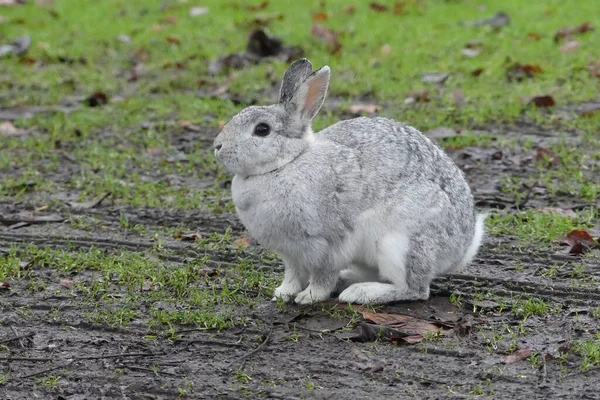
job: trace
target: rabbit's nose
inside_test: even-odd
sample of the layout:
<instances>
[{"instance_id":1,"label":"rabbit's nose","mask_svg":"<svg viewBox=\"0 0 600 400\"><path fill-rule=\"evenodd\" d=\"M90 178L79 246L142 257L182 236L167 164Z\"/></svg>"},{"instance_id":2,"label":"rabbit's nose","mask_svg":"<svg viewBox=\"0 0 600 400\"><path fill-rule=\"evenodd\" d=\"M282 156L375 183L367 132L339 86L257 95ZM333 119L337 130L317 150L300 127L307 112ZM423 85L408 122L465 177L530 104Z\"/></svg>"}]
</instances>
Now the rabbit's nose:
<instances>
[{"instance_id":1,"label":"rabbit's nose","mask_svg":"<svg viewBox=\"0 0 600 400\"><path fill-rule=\"evenodd\" d=\"M216 144L215 146L215 150L218 151L222 148L222 144Z\"/></svg>"}]
</instances>

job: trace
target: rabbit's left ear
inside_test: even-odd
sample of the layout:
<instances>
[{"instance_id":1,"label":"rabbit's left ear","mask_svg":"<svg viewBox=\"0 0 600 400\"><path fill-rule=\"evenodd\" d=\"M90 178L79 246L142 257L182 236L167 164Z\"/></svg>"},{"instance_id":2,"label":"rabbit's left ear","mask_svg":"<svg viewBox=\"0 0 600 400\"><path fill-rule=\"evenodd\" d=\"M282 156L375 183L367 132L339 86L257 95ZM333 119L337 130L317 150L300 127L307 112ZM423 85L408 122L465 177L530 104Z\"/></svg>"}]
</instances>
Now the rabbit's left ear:
<instances>
[{"instance_id":1,"label":"rabbit's left ear","mask_svg":"<svg viewBox=\"0 0 600 400\"><path fill-rule=\"evenodd\" d=\"M326 96L327 92L330 75L330 68L325 66L309 75L299 86L297 90L293 95L290 101L285 104L286 110L294 116L302 121L307 122L311 121L316 115L322 106Z\"/></svg>"},{"instance_id":2,"label":"rabbit's left ear","mask_svg":"<svg viewBox=\"0 0 600 400\"><path fill-rule=\"evenodd\" d=\"M304 58L293 62L285 72L279 95L279 103L284 104L290 101L293 96L297 91L299 87L312 72L312 65L308 59Z\"/></svg>"}]
</instances>

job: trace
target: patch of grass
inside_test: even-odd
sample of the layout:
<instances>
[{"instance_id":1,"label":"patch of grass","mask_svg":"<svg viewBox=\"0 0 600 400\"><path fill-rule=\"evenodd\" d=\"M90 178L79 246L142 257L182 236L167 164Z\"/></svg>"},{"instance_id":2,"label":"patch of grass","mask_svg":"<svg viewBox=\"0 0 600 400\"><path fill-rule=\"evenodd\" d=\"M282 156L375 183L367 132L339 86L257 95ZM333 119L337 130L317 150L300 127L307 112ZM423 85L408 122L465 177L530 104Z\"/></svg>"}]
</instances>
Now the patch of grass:
<instances>
[{"instance_id":1,"label":"patch of grass","mask_svg":"<svg viewBox=\"0 0 600 400\"><path fill-rule=\"evenodd\" d=\"M595 367L600 366L600 333L596 333L594 337L578 341L574 346L576 352L582 357L581 363L581 367L584 371Z\"/></svg>"},{"instance_id":2,"label":"patch of grass","mask_svg":"<svg viewBox=\"0 0 600 400\"><path fill-rule=\"evenodd\" d=\"M598 211L594 209L586 209L577 213L577 217L572 217L556 213L546 213L529 210L516 213L505 213L495 212L490 215L486 222L490 233L496 235L513 235L517 236L525 242L529 244L536 243L546 245L556 239L567 234L574 229L586 229L594 226L598 216Z\"/></svg>"},{"instance_id":3,"label":"patch of grass","mask_svg":"<svg viewBox=\"0 0 600 400\"><path fill-rule=\"evenodd\" d=\"M543 316L547 314L551 309L549 304L542 300L531 297L524 300L519 300L513 303L512 310L515 314L527 317L532 315L537 316Z\"/></svg>"},{"instance_id":4,"label":"patch of grass","mask_svg":"<svg viewBox=\"0 0 600 400\"><path fill-rule=\"evenodd\" d=\"M177 325L193 325L200 328L220 330L245 321L245 316L233 313L240 306L251 306L268 298L271 288L277 283L278 277L274 274L255 268L255 261L242 259L239 264L220 268L218 274L214 275L206 264L208 259L200 259L184 264L168 263L160 259L162 253L158 249L155 255L124 251L113 252L95 249L75 251L57 250L30 246L20 249L12 248L7 256L0 258L0 280L18 280L33 277L38 280L34 290L41 290L50 283L35 271L41 268L51 269L53 277L68 275L74 282L73 289L62 288L61 291L74 290L81 299L85 315L93 322L126 327L132 320L141 319L150 328ZM30 268L23 270L21 260L34 260ZM49 316L55 320L61 317L54 309ZM31 310L22 310L21 313L31 314Z\"/></svg>"}]
</instances>

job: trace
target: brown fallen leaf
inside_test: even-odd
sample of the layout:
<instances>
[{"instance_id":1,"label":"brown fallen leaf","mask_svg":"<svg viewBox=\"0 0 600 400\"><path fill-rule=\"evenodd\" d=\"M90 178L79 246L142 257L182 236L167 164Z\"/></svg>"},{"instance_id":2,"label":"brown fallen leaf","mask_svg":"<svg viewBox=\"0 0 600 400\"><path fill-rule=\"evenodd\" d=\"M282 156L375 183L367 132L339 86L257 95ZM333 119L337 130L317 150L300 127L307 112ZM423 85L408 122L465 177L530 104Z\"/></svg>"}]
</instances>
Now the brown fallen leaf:
<instances>
[{"instance_id":1,"label":"brown fallen leaf","mask_svg":"<svg viewBox=\"0 0 600 400\"><path fill-rule=\"evenodd\" d=\"M509 82L515 81L520 82L525 78L529 79L533 79L536 74L542 73L542 68L536 65L527 64L523 65L517 62L516 62L507 69L506 73L506 77Z\"/></svg>"},{"instance_id":2,"label":"brown fallen leaf","mask_svg":"<svg viewBox=\"0 0 600 400\"><path fill-rule=\"evenodd\" d=\"M428 91L413 91L415 92L410 92L405 100L405 104L409 104L413 102L428 102L432 101L430 100Z\"/></svg>"},{"instance_id":3,"label":"brown fallen leaf","mask_svg":"<svg viewBox=\"0 0 600 400\"><path fill-rule=\"evenodd\" d=\"M470 75L474 77L478 77L479 76L483 73L484 69L482 68L478 68L472 71L471 71Z\"/></svg>"},{"instance_id":4,"label":"brown fallen leaf","mask_svg":"<svg viewBox=\"0 0 600 400\"><path fill-rule=\"evenodd\" d=\"M202 238L202 235L199 233L191 232L187 232L189 233L178 233L174 236L177 238L183 240L193 241L198 240Z\"/></svg>"},{"instance_id":5,"label":"brown fallen leaf","mask_svg":"<svg viewBox=\"0 0 600 400\"><path fill-rule=\"evenodd\" d=\"M197 126L188 121L184 120L180 120L176 122L178 126L182 127L187 130L195 132L199 132L201 131L200 127Z\"/></svg>"},{"instance_id":6,"label":"brown fallen leaf","mask_svg":"<svg viewBox=\"0 0 600 400\"><path fill-rule=\"evenodd\" d=\"M167 16L161 20L162 23L169 24L176 24L177 22L177 17L173 16Z\"/></svg>"},{"instance_id":7,"label":"brown fallen leaf","mask_svg":"<svg viewBox=\"0 0 600 400\"><path fill-rule=\"evenodd\" d=\"M161 147L153 146L155 147L148 147L146 150L146 154L151 157L156 157L161 156L165 154L165 149Z\"/></svg>"},{"instance_id":8,"label":"brown fallen leaf","mask_svg":"<svg viewBox=\"0 0 600 400\"><path fill-rule=\"evenodd\" d=\"M385 326L389 326L399 330L407 335L404 336L421 335L427 332L437 331L442 325L417 318L411 316L398 314L378 313L374 313L367 311L361 311L362 315L365 320L370 321L378 325ZM442 324L447 327L452 325Z\"/></svg>"},{"instance_id":9,"label":"brown fallen leaf","mask_svg":"<svg viewBox=\"0 0 600 400\"><path fill-rule=\"evenodd\" d=\"M384 12L388 10L388 7L385 5L379 3L373 2L369 5L372 10L379 12Z\"/></svg>"},{"instance_id":10,"label":"brown fallen leaf","mask_svg":"<svg viewBox=\"0 0 600 400\"><path fill-rule=\"evenodd\" d=\"M555 34L554 39L556 43L562 40L566 40L571 38L575 34L583 34L594 30L594 27L588 22L584 22L578 26L572 27L561 27Z\"/></svg>"},{"instance_id":11,"label":"brown fallen leaf","mask_svg":"<svg viewBox=\"0 0 600 400\"><path fill-rule=\"evenodd\" d=\"M312 19L314 21L324 21L328 19L328 17L326 13L320 12L322 13L319 13L313 14Z\"/></svg>"},{"instance_id":12,"label":"brown fallen leaf","mask_svg":"<svg viewBox=\"0 0 600 400\"><path fill-rule=\"evenodd\" d=\"M342 46L339 42L338 39L339 34L330 30L324 26L316 23L314 23L311 28L311 36L327 44L330 48L330 53L333 55L337 55L340 53Z\"/></svg>"},{"instance_id":13,"label":"brown fallen leaf","mask_svg":"<svg viewBox=\"0 0 600 400\"><path fill-rule=\"evenodd\" d=\"M9 136L7 137L15 136L19 136L27 133L27 131L25 130L21 130L17 128L10 122L7 121L5 122L0 123L0 136Z\"/></svg>"},{"instance_id":14,"label":"brown fallen leaf","mask_svg":"<svg viewBox=\"0 0 600 400\"><path fill-rule=\"evenodd\" d=\"M379 105L373 104L352 104L354 105L350 105L349 109L352 114L359 114L364 113L369 114L373 114L377 113L380 109L381 108Z\"/></svg>"},{"instance_id":15,"label":"brown fallen leaf","mask_svg":"<svg viewBox=\"0 0 600 400\"><path fill-rule=\"evenodd\" d=\"M101 92L96 92L89 97L83 102L90 107L95 107L102 106L108 103L108 99L109 100L107 95Z\"/></svg>"},{"instance_id":16,"label":"brown fallen leaf","mask_svg":"<svg viewBox=\"0 0 600 400\"><path fill-rule=\"evenodd\" d=\"M578 49L579 47L579 42L575 40L571 40L560 46L559 51L562 53L569 53L574 51Z\"/></svg>"},{"instance_id":17,"label":"brown fallen leaf","mask_svg":"<svg viewBox=\"0 0 600 400\"><path fill-rule=\"evenodd\" d=\"M555 152L550 149L546 148L538 147L536 150L536 162L547 162L553 165L561 165L562 161L561 157L556 154Z\"/></svg>"},{"instance_id":18,"label":"brown fallen leaf","mask_svg":"<svg viewBox=\"0 0 600 400\"><path fill-rule=\"evenodd\" d=\"M594 64L592 64L588 66L587 67L588 70L593 77L600 78L600 60L599 60Z\"/></svg>"},{"instance_id":19,"label":"brown fallen leaf","mask_svg":"<svg viewBox=\"0 0 600 400\"><path fill-rule=\"evenodd\" d=\"M10 284L7 282L1 282L0 280L0 290L10 290Z\"/></svg>"},{"instance_id":20,"label":"brown fallen leaf","mask_svg":"<svg viewBox=\"0 0 600 400\"><path fill-rule=\"evenodd\" d=\"M93 201L87 202L68 202L67 204L72 208L81 210L90 209L94 208L101 204L105 199L111 195L111 191L106 193Z\"/></svg>"},{"instance_id":21,"label":"brown fallen leaf","mask_svg":"<svg viewBox=\"0 0 600 400\"><path fill-rule=\"evenodd\" d=\"M459 108L463 106L465 101L463 92L459 89L455 89L451 94L450 96L450 100Z\"/></svg>"},{"instance_id":22,"label":"brown fallen leaf","mask_svg":"<svg viewBox=\"0 0 600 400\"><path fill-rule=\"evenodd\" d=\"M163 26L159 24L157 24L153 25L150 29L150 30L155 32L159 32L163 30Z\"/></svg>"},{"instance_id":23,"label":"brown fallen leaf","mask_svg":"<svg viewBox=\"0 0 600 400\"><path fill-rule=\"evenodd\" d=\"M559 214L570 217L574 218L577 216L576 212L571 209L566 209L554 207L535 207L536 210L546 214Z\"/></svg>"},{"instance_id":24,"label":"brown fallen leaf","mask_svg":"<svg viewBox=\"0 0 600 400\"><path fill-rule=\"evenodd\" d=\"M531 39L537 41L541 40L541 35L540 35L537 33L533 32L529 32L527 35L529 39Z\"/></svg>"},{"instance_id":25,"label":"brown fallen leaf","mask_svg":"<svg viewBox=\"0 0 600 400\"><path fill-rule=\"evenodd\" d=\"M269 3L268 1L264 1L258 4L259 5L248 6L245 8L249 11L259 11L264 9L268 7Z\"/></svg>"},{"instance_id":26,"label":"brown fallen leaf","mask_svg":"<svg viewBox=\"0 0 600 400\"><path fill-rule=\"evenodd\" d=\"M548 95L543 95L545 96L535 96L529 100L528 104L532 104L539 108L543 108L552 107L556 105L556 103L552 96Z\"/></svg>"},{"instance_id":27,"label":"brown fallen leaf","mask_svg":"<svg viewBox=\"0 0 600 400\"><path fill-rule=\"evenodd\" d=\"M73 281L69 279L60 279L59 284L64 287L69 288L73 286Z\"/></svg>"},{"instance_id":28,"label":"brown fallen leaf","mask_svg":"<svg viewBox=\"0 0 600 400\"><path fill-rule=\"evenodd\" d=\"M566 237L562 237L554 240L554 242L571 246L569 253L575 255L582 254L592 249L600 249L600 243L593 238L588 232L581 230L572 230Z\"/></svg>"},{"instance_id":29,"label":"brown fallen leaf","mask_svg":"<svg viewBox=\"0 0 600 400\"><path fill-rule=\"evenodd\" d=\"M523 348L516 351L510 355L506 356L503 362L506 364L511 364L522 360L529 357L532 353L531 349L527 348Z\"/></svg>"},{"instance_id":30,"label":"brown fallen leaf","mask_svg":"<svg viewBox=\"0 0 600 400\"><path fill-rule=\"evenodd\" d=\"M144 291L151 291L152 287L152 282L150 280L146 279L143 284L141 290Z\"/></svg>"},{"instance_id":31,"label":"brown fallen leaf","mask_svg":"<svg viewBox=\"0 0 600 400\"><path fill-rule=\"evenodd\" d=\"M169 44L179 45L180 44L180 40L178 38L174 37L167 37L166 40Z\"/></svg>"},{"instance_id":32,"label":"brown fallen leaf","mask_svg":"<svg viewBox=\"0 0 600 400\"><path fill-rule=\"evenodd\" d=\"M241 236L234 240L234 244L239 247L242 248L246 248L250 246L252 238L248 236Z\"/></svg>"},{"instance_id":33,"label":"brown fallen leaf","mask_svg":"<svg viewBox=\"0 0 600 400\"><path fill-rule=\"evenodd\" d=\"M406 4L406 2L404 1L396 1L394 5L393 15L398 15L402 14L403 11Z\"/></svg>"},{"instance_id":34,"label":"brown fallen leaf","mask_svg":"<svg viewBox=\"0 0 600 400\"><path fill-rule=\"evenodd\" d=\"M344 13L351 14L355 12L355 7L352 5L348 5L344 6L343 9L342 9Z\"/></svg>"}]
</instances>

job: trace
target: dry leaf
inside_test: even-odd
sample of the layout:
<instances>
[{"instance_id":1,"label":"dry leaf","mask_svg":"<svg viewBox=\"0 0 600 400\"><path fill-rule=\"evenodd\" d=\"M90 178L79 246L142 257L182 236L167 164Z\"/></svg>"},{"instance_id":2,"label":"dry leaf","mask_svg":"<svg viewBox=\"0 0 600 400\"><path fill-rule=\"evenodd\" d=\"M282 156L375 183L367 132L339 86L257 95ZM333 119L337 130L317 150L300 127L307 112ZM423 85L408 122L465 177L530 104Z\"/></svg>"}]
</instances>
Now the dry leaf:
<instances>
[{"instance_id":1,"label":"dry leaf","mask_svg":"<svg viewBox=\"0 0 600 400\"><path fill-rule=\"evenodd\" d=\"M346 13L351 14L355 12L355 7L352 5L346 5L345 7L344 5L343 12Z\"/></svg>"},{"instance_id":2,"label":"dry leaf","mask_svg":"<svg viewBox=\"0 0 600 400\"><path fill-rule=\"evenodd\" d=\"M588 232L581 230L573 230L565 237L554 240L554 242L571 246L569 253L573 255L583 254L591 249L600 249L600 243L593 238Z\"/></svg>"},{"instance_id":3,"label":"dry leaf","mask_svg":"<svg viewBox=\"0 0 600 400\"><path fill-rule=\"evenodd\" d=\"M449 78L450 74L448 73L422 73L421 78L422 82L427 83L441 84L443 83Z\"/></svg>"},{"instance_id":4,"label":"dry leaf","mask_svg":"<svg viewBox=\"0 0 600 400\"><path fill-rule=\"evenodd\" d=\"M356 114L366 113L369 114L373 114L377 113L380 109L380 106L373 104L352 104L354 105L350 105L349 109L351 113Z\"/></svg>"},{"instance_id":5,"label":"dry leaf","mask_svg":"<svg viewBox=\"0 0 600 400\"><path fill-rule=\"evenodd\" d=\"M386 44L382 46L380 52L384 55L391 55L392 53L392 49L391 45L387 44Z\"/></svg>"},{"instance_id":6,"label":"dry leaf","mask_svg":"<svg viewBox=\"0 0 600 400\"><path fill-rule=\"evenodd\" d=\"M268 7L269 3L268 1L263 1L263 2L257 5L252 6L248 6L245 8L249 11L259 11L264 9Z\"/></svg>"},{"instance_id":7,"label":"dry leaf","mask_svg":"<svg viewBox=\"0 0 600 400\"><path fill-rule=\"evenodd\" d=\"M538 34L534 32L530 32L527 34L528 38L529 38L533 40L538 41L541 39L541 36Z\"/></svg>"},{"instance_id":8,"label":"dry leaf","mask_svg":"<svg viewBox=\"0 0 600 400\"><path fill-rule=\"evenodd\" d=\"M528 103L529 104L534 104L536 107L541 108L548 107L552 107L556 105L556 103L552 96L546 95L542 96L536 96L530 99Z\"/></svg>"},{"instance_id":9,"label":"dry leaf","mask_svg":"<svg viewBox=\"0 0 600 400\"><path fill-rule=\"evenodd\" d=\"M150 29L151 29L151 31L159 32L163 30L163 26L159 24L157 24L153 25Z\"/></svg>"},{"instance_id":10,"label":"dry leaf","mask_svg":"<svg viewBox=\"0 0 600 400\"><path fill-rule=\"evenodd\" d=\"M0 123L0 136L19 136L24 134L28 132L27 131L18 129L10 122L6 121L8 122L4 122Z\"/></svg>"},{"instance_id":11,"label":"dry leaf","mask_svg":"<svg viewBox=\"0 0 600 400\"><path fill-rule=\"evenodd\" d=\"M530 348L523 348L525 349L520 349L516 351L510 355L506 357L505 356L504 363L507 364L511 364L522 360L530 356L531 356L532 352Z\"/></svg>"},{"instance_id":12,"label":"dry leaf","mask_svg":"<svg viewBox=\"0 0 600 400\"><path fill-rule=\"evenodd\" d=\"M579 45L579 42L575 40L571 40L560 46L559 51L562 53L567 53L572 52L578 49Z\"/></svg>"},{"instance_id":13,"label":"dry leaf","mask_svg":"<svg viewBox=\"0 0 600 400\"><path fill-rule=\"evenodd\" d=\"M563 27L558 30L555 34L554 38L555 42L563 40L570 39L573 34L583 34L590 31L594 30L593 26L589 22L585 22L575 27Z\"/></svg>"},{"instance_id":14,"label":"dry leaf","mask_svg":"<svg viewBox=\"0 0 600 400\"><path fill-rule=\"evenodd\" d=\"M405 1L397 1L394 5L394 9L393 13L394 15L398 15L402 13L405 5Z\"/></svg>"},{"instance_id":15,"label":"dry leaf","mask_svg":"<svg viewBox=\"0 0 600 400\"><path fill-rule=\"evenodd\" d=\"M192 17L194 17L204 15L208 13L209 12L209 8L205 7L194 7L190 9L189 15Z\"/></svg>"},{"instance_id":16,"label":"dry leaf","mask_svg":"<svg viewBox=\"0 0 600 400\"><path fill-rule=\"evenodd\" d=\"M90 107L95 107L102 106L108 103L109 100L107 95L101 92L96 92L86 99L84 102L86 104Z\"/></svg>"},{"instance_id":17,"label":"dry leaf","mask_svg":"<svg viewBox=\"0 0 600 400\"><path fill-rule=\"evenodd\" d=\"M483 68L479 68L472 71L471 72L471 76L476 77L480 76L484 70Z\"/></svg>"},{"instance_id":18,"label":"dry leaf","mask_svg":"<svg viewBox=\"0 0 600 400\"><path fill-rule=\"evenodd\" d=\"M536 147L536 162L543 162L548 161L552 164L556 165L560 165L562 163L562 159L557 155L550 149L538 147L537 149Z\"/></svg>"},{"instance_id":19,"label":"dry leaf","mask_svg":"<svg viewBox=\"0 0 600 400\"><path fill-rule=\"evenodd\" d=\"M437 331L440 326L425 320L406 315L382 313L374 313L367 311L362 311L362 315L365 320L370 321L378 325L385 326L389 326L399 330L408 335L406 336L417 335L421 335L427 332Z\"/></svg>"},{"instance_id":20,"label":"dry leaf","mask_svg":"<svg viewBox=\"0 0 600 400\"><path fill-rule=\"evenodd\" d=\"M328 17L326 13L324 13L320 12L322 13L317 13L313 15L312 19L314 20L312 21L324 21L328 19Z\"/></svg>"},{"instance_id":21,"label":"dry leaf","mask_svg":"<svg viewBox=\"0 0 600 400\"><path fill-rule=\"evenodd\" d=\"M409 104L413 102L429 102L431 101L428 94L428 91L417 91L413 92L410 92L405 100L405 104Z\"/></svg>"},{"instance_id":22,"label":"dry leaf","mask_svg":"<svg viewBox=\"0 0 600 400\"><path fill-rule=\"evenodd\" d=\"M239 247L242 248L246 248L250 246L251 242L251 237L247 236L241 236L234 240L234 244Z\"/></svg>"},{"instance_id":23,"label":"dry leaf","mask_svg":"<svg viewBox=\"0 0 600 400\"><path fill-rule=\"evenodd\" d=\"M73 286L73 281L69 279L60 279L59 284L64 287L69 288Z\"/></svg>"},{"instance_id":24,"label":"dry leaf","mask_svg":"<svg viewBox=\"0 0 600 400\"><path fill-rule=\"evenodd\" d=\"M0 280L0 290L10 290L10 284L6 282L1 282Z\"/></svg>"},{"instance_id":25,"label":"dry leaf","mask_svg":"<svg viewBox=\"0 0 600 400\"><path fill-rule=\"evenodd\" d=\"M174 236L177 238L182 240L186 240L193 241L198 240L202 238L202 235L199 233L191 232L187 232L189 233L178 233Z\"/></svg>"},{"instance_id":26,"label":"dry leaf","mask_svg":"<svg viewBox=\"0 0 600 400\"><path fill-rule=\"evenodd\" d=\"M451 101L459 108L463 106L465 101L463 92L459 89L456 89L451 93L450 97Z\"/></svg>"},{"instance_id":27,"label":"dry leaf","mask_svg":"<svg viewBox=\"0 0 600 400\"><path fill-rule=\"evenodd\" d=\"M146 150L146 154L151 157L154 157L161 156L165 153L165 149L164 149L161 147L148 147Z\"/></svg>"},{"instance_id":28,"label":"dry leaf","mask_svg":"<svg viewBox=\"0 0 600 400\"><path fill-rule=\"evenodd\" d=\"M338 40L338 33L331 31L324 26L316 23L313 23L311 30L311 35L312 37L320 40L329 45L331 54L335 55L339 53L342 47Z\"/></svg>"},{"instance_id":29,"label":"dry leaf","mask_svg":"<svg viewBox=\"0 0 600 400\"><path fill-rule=\"evenodd\" d=\"M177 120L177 125L184 128L184 129L195 132L199 132L201 131L200 127L197 126L188 121L184 120L179 120L178 122Z\"/></svg>"},{"instance_id":30,"label":"dry leaf","mask_svg":"<svg viewBox=\"0 0 600 400\"><path fill-rule=\"evenodd\" d=\"M168 43L178 45L180 44L180 40L178 38L174 37L167 37L166 39Z\"/></svg>"},{"instance_id":31,"label":"dry leaf","mask_svg":"<svg viewBox=\"0 0 600 400\"><path fill-rule=\"evenodd\" d=\"M168 24L176 24L177 22L177 18L174 16L168 16L163 19L162 20L161 22Z\"/></svg>"},{"instance_id":32,"label":"dry leaf","mask_svg":"<svg viewBox=\"0 0 600 400\"><path fill-rule=\"evenodd\" d=\"M150 291L152 287L152 282L150 280L146 279L143 284L142 287L142 291Z\"/></svg>"},{"instance_id":33,"label":"dry leaf","mask_svg":"<svg viewBox=\"0 0 600 400\"><path fill-rule=\"evenodd\" d=\"M379 12L383 12L388 10L388 7L385 5L379 3L373 2L374 3L370 3L370 8L375 11Z\"/></svg>"}]
</instances>

